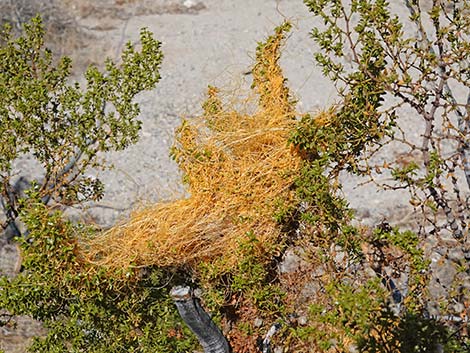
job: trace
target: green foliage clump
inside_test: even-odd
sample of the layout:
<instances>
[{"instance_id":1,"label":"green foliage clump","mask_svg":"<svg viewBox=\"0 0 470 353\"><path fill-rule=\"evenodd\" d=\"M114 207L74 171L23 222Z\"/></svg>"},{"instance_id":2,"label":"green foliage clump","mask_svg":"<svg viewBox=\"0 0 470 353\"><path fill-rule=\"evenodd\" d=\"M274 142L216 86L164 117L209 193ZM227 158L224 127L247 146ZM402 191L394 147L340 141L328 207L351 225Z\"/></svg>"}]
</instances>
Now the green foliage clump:
<instances>
[{"instance_id":1,"label":"green foliage clump","mask_svg":"<svg viewBox=\"0 0 470 353\"><path fill-rule=\"evenodd\" d=\"M468 340L460 327L427 315L426 306L431 299L426 287L432 274L423 247L430 235L378 225L375 229L362 229L351 222L354 216L341 192L339 177L344 171L368 177L385 169L394 183L389 189L409 188L414 206L429 207L437 220L440 213L446 223L443 227L425 217L437 233L446 227L464 249L467 223L455 170L459 166L468 177L466 121L446 82L452 74L457 83L468 87L468 77L455 68L469 48L456 31L470 28L462 13L469 6L455 7L446 27L441 25L443 9L434 4L428 15L436 31L435 42L405 37L402 24L391 14L387 1L358 0L346 1L306 0L309 9L323 20L324 27L313 29L312 36L323 51L314 56L326 75L337 85L340 101L331 109L315 116L307 114L295 120L295 101L290 98L280 67L278 46L290 25L278 26L275 36L258 45L253 87L258 89L260 105L267 117L289 122L291 150L302 160L286 158L300 165L286 187L291 197L274 199L274 217L280 230L275 244L260 243L261 232L248 231L234 251L235 263L222 256L193 264L189 273L183 265L177 269L201 287L204 304L217 323L225 326L234 351L258 352L256 345L274 323L284 325L273 341L287 351L352 352L423 352L427 351L468 352ZM94 230L64 221L58 213L51 214L43 202L47 195L70 203L100 196L101 190L92 190L88 197L83 193L83 169L94 164L97 152L123 148L135 141L140 123L134 120L139 110L131 101L142 87L149 88L158 81L159 46L145 30L142 35L142 54L128 46L121 68L108 61L106 75L91 67L87 74L88 89L85 93L65 84L69 62L64 58L57 71L50 69L50 53L30 57L18 68L42 67L41 75L28 74L35 90L16 76L3 82L21 82L26 90L4 84L8 105L0 113L8 118L3 153L0 165L9 171L12 161L27 150L10 145L27 146L45 167L46 180L13 210L12 221L20 211L29 233L22 241L23 271L14 279L1 278L0 305L13 314L28 314L43 321L50 331L46 337L36 339L30 350L50 352L74 351L111 352L189 351L197 346L178 318L166 289L179 277L164 267L128 268L111 273L86 261L80 248ZM371 156L391 139L401 141L414 152L422 153L422 160L371 166ZM407 140L397 121L403 105L407 105L424 118L425 130L421 147ZM203 117L212 131L223 132L220 116L225 116L223 102L217 98L217 88L210 87ZM293 245L302 248L306 268L282 275L277 267L285 249ZM407 284L399 299L395 299L388 270L404 263ZM25 28L30 35L11 44L7 53L23 53L20 48L35 48L39 25ZM190 151L195 163L218 159L212 150L195 148ZM411 20L422 33L422 14L418 2L410 2ZM30 139L18 125L24 117L31 117L30 127L45 128ZM259 219L236 212L231 218L253 230ZM458 147L452 157L444 156L440 145L443 140L457 141ZM318 289L310 303L301 295L306 283ZM17 98L37 90L39 94L30 105ZM59 164L58 170L51 161L62 158L72 161L75 169ZM51 117L67 122L62 136ZM42 146L66 146L58 155ZM392 96L399 104L385 107L386 96ZM189 133L188 147L196 147L196 139ZM458 264L461 274L469 271L463 260ZM306 313L306 321L295 320L298 312ZM37 118L47 119L45 125L33 125ZM435 133L440 117L446 123ZM213 190L212 178L203 190ZM236 144L243 140L229 131ZM272 56L261 56L267 48ZM113 109L105 108L105 103L112 103ZM455 112L458 122L449 117ZM447 198L451 191L456 199ZM210 209L212 204L199 203ZM206 167L197 172L208 173Z\"/></svg>"},{"instance_id":2,"label":"green foliage clump","mask_svg":"<svg viewBox=\"0 0 470 353\"><path fill-rule=\"evenodd\" d=\"M103 269L98 268L82 259L79 252L80 240L91 235L93 230L82 225L76 225L64 220L60 212L52 213L39 199L39 192L29 194L29 199L23 204L21 217L28 229L28 234L21 242L23 263L21 272L14 278L1 277L0 282L0 307L15 315L29 315L36 319L41 320L48 331L46 337L37 337L29 348L31 352L159 352L167 351L186 352L198 346L188 329L182 323L169 295L166 284L169 276L163 270L147 269L145 275L137 270L124 270L119 274L110 275Z\"/></svg>"},{"instance_id":3,"label":"green foliage clump","mask_svg":"<svg viewBox=\"0 0 470 353\"><path fill-rule=\"evenodd\" d=\"M278 316L282 310L282 301L285 296L275 279L274 269L270 268L272 259L271 256L276 250L272 248L272 253L264 248L254 234L250 232L247 235L246 239L240 242L237 251L237 255L240 260L235 267L228 272L224 268L224 264L217 261L210 263L201 263L200 272L199 276L202 286L207 289L206 302L211 310L218 311L227 303L226 298L237 299L240 303L234 306L236 310L245 310L247 307L240 307L239 304L248 305L256 309L256 314L263 316L272 318Z\"/></svg>"},{"instance_id":4,"label":"green foliage clump","mask_svg":"<svg viewBox=\"0 0 470 353\"><path fill-rule=\"evenodd\" d=\"M306 174L301 174L296 182L299 194L300 225L306 230L315 254L321 254L321 261L331 272L321 280L325 293L314 307L311 323L293 334L313 342L322 350L347 351L353 346L365 352L418 352L442 349L447 352L464 351L468 342L465 333L466 324L460 325L442 316L430 319L426 309L433 300L427 284L433 276L429 254L424 251L438 234L436 247L447 248L438 237L448 231L467 255L467 233L466 205L461 196L469 191L457 178L458 169L463 170L469 186L468 143L468 102L461 102L453 87L468 87L468 76L459 74L469 65L458 60L463 56L468 56L468 37L450 34L468 30L469 22L462 19L469 9L468 2L435 2L426 15L419 2L405 2L410 14L410 23L419 35L408 36L398 16L394 15L388 2L368 0L339 1L305 0L307 7L323 23L312 30L312 37L321 49L314 57L324 73L337 87L339 100L333 108L316 116L304 115L295 130L290 140L304 158ZM344 171L364 176L375 185L391 190L408 189L417 215L421 212L423 216L416 233L393 228L369 230L354 228L350 222L352 216L339 192L338 176ZM392 291L385 267L391 270L401 262L403 266L399 272L407 276L404 295L397 312L389 307ZM389 143L401 143L408 151L409 160L388 159L377 165L371 157ZM425 132L419 142L412 139L400 121L403 107L410 108ZM364 270L365 264L374 270L376 278L368 279ZM339 263L336 249L347 251L347 259ZM312 229L304 224L316 224L317 235L311 238ZM378 180L386 175L394 182L384 183ZM465 303L465 295L451 299ZM461 290L465 291L463 283L454 283ZM454 265L463 270L460 262Z\"/></svg>"},{"instance_id":5,"label":"green foliage clump","mask_svg":"<svg viewBox=\"0 0 470 353\"><path fill-rule=\"evenodd\" d=\"M426 274L431 260L425 258L424 250L420 246L420 239L416 233L408 230L406 231L400 232L398 228L394 228L389 230L384 230L379 227L374 230L374 237L373 241L380 241L384 240L397 247L402 250L404 254L409 257L408 261L409 267L409 286L415 288L414 293L410 293L411 296L415 294L420 295L421 291L414 287L424 285L427 283Z\"/></svg>"},{"instance_id":6,"label":"green foliage clump","mask_svg":"<svg viewBox=\"0 0 470 353\"><path fill-rule=\"evenodd\" d=\"M160 77L159 71L162 59L160 45L145 28L141 32L141 51L128 43L121 57L122 63L118 65L107 58L104 73L92 66L85 72L86 86L85 90L77 83L70 83L71 60L65 56L56 60L48 49L44 47L45 30L39 16L24 26L24 34L14 39L7 24L0 32L0 137L0 193L4 202L4 212L7 219L4 227L13 225L20 211L19 200L21 192L15 187L12 168L15 161L25 155L32 156L42 167L41 175L32 176L38 180L40 197L47 203L51 200L68 205L102 198L104 187L100 180L86 176L85 172L92 167L104 167L100 154L107 151L124 149L137 141L141 123L138 119L139 107L133 100L138 93L154 88Z\"/></svg>"},{"instance_id":7,"label":"green foliage clump","mask_svg":"<svg viewBox=\"0 0 470 353\"><path fill-rule=\"evenodd\" d=\"M459 343L458 340L453 339L450 332L441 324L434 319L424 318L420 315L410 313L406 313L398 323L392 312L382 312L375 324L377 330L372 330L368 335L358 338L358 347L363 352L378 352L382 353L399 351L405 353L432 352L438 350L442 347L442 352L465 352L466 348Z\"/></svg>"},{"instance_id":8,"label":"green foliage clump","mask_svg":"<svg viewBox=\"0 0 470 353\"><path fill-rule=\"evenodd\" d=\"M24 27L24 34L15 39L6 25L0 35L0 190L6 220L4 227L15 225L19 216L27 231L23 234L16 233L21 249L22 265L20 273L12 278L0 277L0 307L7 311L1 324L11 324L16 315L28 315L43 322L47 332L46 337L36 337L29 348L30 352L187 352L197 347L197 342L182 323L169 295L167 285L170 275L163 269L123 269L112 274L86 260L81 252L85 240L97 232L90 227L65 221L61 212L52 212L48 203L53 200L57 203L68 205L101 198L104 189L101 181L84 176L89 167L104 167L99 155L103 152L123 149L137 141L141 123L138 119L139 107L133 100L140 92L154 88L160 77L159 72L162 56L160 45L145 28L141 33L140 51L129 43L123 53L119 65L107 59L104 74L95 67L90 67L85 74L86 88L70 83L71 60L67 58L55 59L50 51L44 48L44 29L40 18L36 17ZM24 155L32 155L43 166L43 174L24 195L13 183L13 163Z\"/></svg>"}]
</instances>

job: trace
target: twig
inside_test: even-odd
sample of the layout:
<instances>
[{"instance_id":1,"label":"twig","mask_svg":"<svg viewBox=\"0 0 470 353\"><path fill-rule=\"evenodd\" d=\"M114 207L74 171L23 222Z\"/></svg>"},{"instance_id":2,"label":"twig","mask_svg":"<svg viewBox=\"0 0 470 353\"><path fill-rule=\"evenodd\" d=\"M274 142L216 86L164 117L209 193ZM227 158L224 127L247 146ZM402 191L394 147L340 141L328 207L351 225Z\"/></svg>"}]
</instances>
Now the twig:
<instances>
[{"instance_id":1,"label":"twig","mask_svg":"<svg viewBox=\"0 0 470 353\"><path fill-rule=\"evenodd\" d=\"M274 323L268 331L262 343L262 353L270 353L271 351L271 344L270 346L271 339L280 329L281 328L281 324L279 323Z\"/></svg>"},{"instance_id":2,"label":"twig","mask_svg":"<svg viewBox=\"0 0 470 353\"><path fill-rule=\"evenodd\" d=\"M228 343L222 333L202 307L198 298L194 294L193 290L188 286L177 286L172 288L170 293L183 320L186 324L196 336L204 350L205 353L230 353L231 351Z\"/></svg>"}]
</instances>

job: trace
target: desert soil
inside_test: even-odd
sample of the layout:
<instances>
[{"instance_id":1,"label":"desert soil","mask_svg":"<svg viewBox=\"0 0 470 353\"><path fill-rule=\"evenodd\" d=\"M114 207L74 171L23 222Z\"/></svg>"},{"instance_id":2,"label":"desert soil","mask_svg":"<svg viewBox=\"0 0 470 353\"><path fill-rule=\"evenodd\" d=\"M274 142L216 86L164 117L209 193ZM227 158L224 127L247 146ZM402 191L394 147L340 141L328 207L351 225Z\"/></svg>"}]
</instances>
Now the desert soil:
<instances>
[{"instance_id":1,"label":"desert soil","mask_svg":"<svg viewBox=\"0 0 470 353\"><path fill-rule=\"evenodd\" d=\"M142 94L139 99L143 124L140 141L123 152L109 154L105 157L115 168L109 171L95 173L106 183L106 196L102 202L90 205L89 214L99 225L108 226L127 215L129 210L144 204L181 195L183 191L176 165L169 157L169 149L173 141L174 131L183 117L189 117L198 113L208 85L214 85L230 91L241 87L248 88L251 76L246 74L251 67L257 42L269 35L274 27L286 20L293 22L294 28L285 48L282 63L292 93L298 100L299 112L313 112L326 108L335 103L336 91L330 81L323 76L320 69L315 65L313 55L317 49L308 32L318 24L301 0L254 0L250 2L223 0L208 0L201 2L193 0L179 0L146 2L136 0L128 4L124 1L117 1L99 11L76 7L77 13L86 16L77 18L78 23L94 30L94 43L86 42L90 61L99 64L103 56L116 57L126 41L138 42L139 30L143 27L149 28L162 43L165 56L161 72L162 79L154 91ZM343 179L345 194L364 223L372 224L400 210L400 219L407 211L402 195L393 195L381 192L369 186L357 186L362 181L348 176ZM86 55L82 48L81 55Z\"/></svg>"}]
</instances>

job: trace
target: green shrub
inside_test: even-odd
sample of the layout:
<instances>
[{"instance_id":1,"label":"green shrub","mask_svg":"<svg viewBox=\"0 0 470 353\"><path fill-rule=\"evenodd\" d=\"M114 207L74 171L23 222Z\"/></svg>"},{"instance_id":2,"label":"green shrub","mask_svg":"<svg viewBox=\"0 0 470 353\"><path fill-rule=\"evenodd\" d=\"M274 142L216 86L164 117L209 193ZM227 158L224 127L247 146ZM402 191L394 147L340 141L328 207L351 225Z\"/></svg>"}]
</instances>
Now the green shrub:
<instances>
[{"instance_id":1,"label":"green shrub","mask_svg":"<svg viewBox=\"0 0 470 353\"><path fill-rule=\"evenodd\" d=\"M2 226L12 228L16 236L20 235L15 223L17 217L21 210L19 200L22 191L16 184L18 179L13 168L14 162L26 155L33 157L42 167L40 174L31 176L39 183L39 195L46 204L51 201L67 205L100 199L103 194L104 186L100 180L84 175L88 169L94 167L105 167L101 157L102 152L124 149L137 141L141 123L138 119L139 107L133 100L138 93L154 88L160 78L159 70L162 59L160 45L145 28L141 32L141 50L137 51L129 42L121 57L122 63L118 65L110 60L106 60L106 70L103 74L95 67L89 67L85 74L86 86L83 90L78 83L70 83L71 60L66 57L60 58L56 65L53 55L44 45L44 29L39 16L24 26L24 35L13 39L9 25L4 26L0 34L0 138L0 192L6 222Z\"/></svg>"},{"instance_id":2,"label":"green shrub","mask_svg":"<svg viewBox=\"0 0 470 353\"><path fill-rule=\"evenodd\" d=\"M20 241L23 260L21 272L14 278L0 277L0 307L15 315L29 315L35 319L41 320L48 331L46 337L37 337L29 348L31 352L162 352L187 352L196 347L197 343L189 331L182 323L169 295L168 279L170 274L161 269L147 269L141 274L138 269L124 271L112 275L81 258L78 248L81 239L91 236L95 230L85 226L64 221L61 212L52 213L40 200L38 192L29 193L29 199L23 203L21 217L28 230L28 235Z\"/></svg>"},{"instance_id":3,"label":"green shrub","mask_svg":"<svg viewBox=\"0 0 470 353\"><path fill-rule=\"evenodd\" d=\"M276 149L290 142L295 157L295 178L288 176L288 197L274 199L269 229L276 228L276 239L261 244L255 231L242 232L231 254L161 269L146 263L146 267L117 268L114 273L89 261L83 248L95 231L82 225L73 225L46 208L44 198L73 203L102 195L100 188L83 193L86 182L77 177L95 161L97 150L121 149L135 140L139 125L134 119L138 108L130 102L141 86L131 79L136 67L140 73L137 81L151 87L158 79L157 75L145 81L149 69L158 68L161 57L152 55L159 46L143 31L143 58L129 46L122 71L109 62L107 76L91 68L87 75L89 86L85 93L66 86L64 72L48 71L46 89L56 82L80 102L79 108L66 98L49 101L50 95L40 96L29 105L9 98L23 115L39 104L34 117L54 115L55 102L65 109L60 116L84 124L64 158L78 151L85 164L76 164L77 179L68 179L48 163L58 157L36 141L50 147L59 136L47 130L55 121L47 120L45 134L38 132L32 140L9 119L4 142L3 166L7 170L16 157L27 150L14 150L12 143L25 142L49 173L53 184L41 183L21 202L13 203L10 222L20 213L29 233L22 241L23 271L14 279L1 279L0 305L14 314L28 314L43 321L50 331L47 337L36 339L30 350L51 352L72 351L108 352L189 351L197 345L180 321L168 296L169 285L189 281L202 287L202 299L218 324L223 325L234 351L257 352L258 344L274 322L283 325L272 341L286 351L379 352L468 351L467 324L456 325L441 318L430 318L426 308L432 300L427 285L433 275L424 245L432 238L423 226L430 226L436 235L449 230L464 254L468 252L466 208L456 174L459 167L468 178L468 154L466 103L457 103L448 84L450 79L468 88L467 62L461 63L470 48L459 31L468 32L470 25L465 16L470 6L454 2L453 12L435 2L428 16L435 35L426 39L422 26L423 14L417 2L408 3L412 21L422 38L406 37L399 19L391 14L388 3L381 0L307 0L307 7L325 23L311 33L322 50L315 55L318 63L338 87L339 102L321 114L301 116L298 120L279 65L279 46L289 25L278 26L276 34L258 46L258 64L254 71L262 108L269 117L287 118L292 129L289 141L276 139ZM341 191L339 176L346 171L375 180L376 173L388 173L394 189L408 188L416 212L425 211L418 232L403 231L384 222L370 230L353 225L354 215ZM403 165L395 161L373 166L371 156L392 140L401 142L422 156ZM408 105L423 119L425 130L420 147L407 139L398 121L402 106ZM205 107L205 122L214 131L220 130L221 117L234 118L243 125L238 113L225 113L223 101L216 98L217 89L211 87ZM289 246L300 248L305 268L281 275L276 267ZM396 300L387 268L408 275L405 289ZM254 215L230 214L230 222L257 226L266 216L265 212ZM215 154L193 149L189 157L191 168L206 160L220 163ZM466 304L465 288L454 280L455 291L448 290L446 303L455 300ZM13 44L11 48L34 48L35 32ZM312 283L318 288L308 303L302 290ZM108 100L123 119L99 109ZM232 143L247 140L238 136L235 124L229 124ZM90 130L105 142L88 146ZM454 149L450 158L441 147L445 139ZM459 273L468 273L468 260L456 264ZM188 146L197 147L198 139L188 133ZM266 67L270 67L275 85L268 85ZM214 150L227 153L221 141L214 144ZM383 102L391 96L399 103L390 107ZM204 191L216 189L211 178ZM217 236L223 235L224 227L212 229ZM143 221L153 224L154 220L138 218L137 229ZM350 56L351 67L345 68L343 59ZM33 95L24 82L25 91L17 92ZM296 314L305 314L305 320L296 320ZM267 195L264 184L260 184L262 195ZM179 217L182 209L170 210ZM272 56L262 56L266 47ZM68 66L66 59L59 68Z\"/></svg>"}]
</instances>

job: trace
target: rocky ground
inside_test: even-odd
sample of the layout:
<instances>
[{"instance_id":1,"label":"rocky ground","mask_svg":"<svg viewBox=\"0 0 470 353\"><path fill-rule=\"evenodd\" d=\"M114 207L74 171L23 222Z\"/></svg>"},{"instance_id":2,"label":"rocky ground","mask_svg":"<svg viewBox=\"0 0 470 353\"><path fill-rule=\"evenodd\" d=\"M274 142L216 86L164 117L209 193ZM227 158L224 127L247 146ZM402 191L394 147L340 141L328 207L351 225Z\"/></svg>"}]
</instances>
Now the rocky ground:
<instances>
[{"instance_id":1,"label":"rocky ground","mask_svg":"<svg viewBox=\"0 0 470 353\"><path fill-rule=\"evenodd\" d=\"M286 19L293 23L294 30L287 43L282 63L292 91L299 101L299 111L306 112L325 108L335 102L335 89L314 64L313 54L316 49L308 31L315 25L315 21L301 0L202 0L109 0L91 1L61 0L69 22L76 26L72 40L64 40L61 51L72 56L77 63L75 70L77 78L87 63L101 64L103 56L116 57L126 41L138 41L140 28L147 26L162 43L165 57L161 73L162 79L155 90L141 95L139 99L143 124L140 141L123 152L115 153L105 156L115 169L103 172L95 172L106 184L106 196L101 202L89 205L84 212L76 213L105 227L125 217L131 209L143 204L180 195L184 192L180 183L177 168L168 156L174 132L181 118L197 114L208 84L230 89L249 86L249 73L257 43L271 33L272 29ZM370 186L357 187L359 180L348 177L344 178L344 192L364 224L374 224L385 218L400 219L406 223L406 216L410 214L405 194L385 194ZM0 345L10 353L22 351L25 339L38 331L38 325L16 330L7 327L0 329ZM1 250L2 262L14 272L16 247L4 246ZM24 175L32 177L31 164L27 159L20 162L17 167Z\"/></svg>"},{"instance_id":2,"label":"rocky ground","mask_svg":"<svg viewBox=\"0 0 470 353\"><path fill-rule=\"evenodd\" d=\"M126 215L125 211L146 203L173 197L183 192L176 165L168 156L174 131L181 119L198 113L208 85L213 85L230 90L248 87L251 79L249 73L257 43L271 33L272 29L286 19L295 26L285 48L282 64L292 92L298 100L299 112L313 112L326 108L335 103L336 92L330 81L323 76L319 68L315 66L313 57L316 47L308 32L317 24L301 0L256 0L249 3L234 2L227 0L161 0L157 1L141 0L104 0L97 2L91 1L55 0L62 5L67 21L53 31L60 40L50 43L56 52L72 56L75 63L74 70L78 80L88 64L102 65L104 57L118 58L120 52L127 41L137 42L139 38L139 30L143 27L149 28L162 43L165 56L161 72L162 79L154 91L141 94L139 100L143 125L140 142L122 152L109 154L104 157L115 168L105 172L92 172L106 183L106 196L102 202L88 205L88 215L100 225L108 226ZM391 209L395 210L403 195L390 195L384 196L371 187L357 187L359 181L348 176L344 178L344 190L353 208L358 210L365 222L372 223L389 214ZM16 164L20 174L29 178L36 176L31 161L26 158ZM69 33L70 41L63 37L65 32ZM72 25L76 27L74 31L67 29Z\"/></svg>"}]
</instances>

